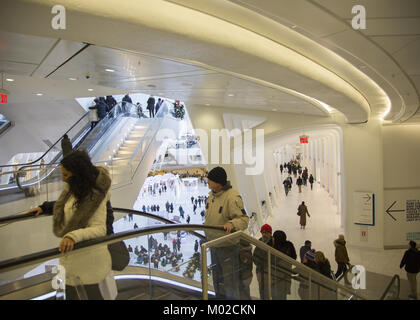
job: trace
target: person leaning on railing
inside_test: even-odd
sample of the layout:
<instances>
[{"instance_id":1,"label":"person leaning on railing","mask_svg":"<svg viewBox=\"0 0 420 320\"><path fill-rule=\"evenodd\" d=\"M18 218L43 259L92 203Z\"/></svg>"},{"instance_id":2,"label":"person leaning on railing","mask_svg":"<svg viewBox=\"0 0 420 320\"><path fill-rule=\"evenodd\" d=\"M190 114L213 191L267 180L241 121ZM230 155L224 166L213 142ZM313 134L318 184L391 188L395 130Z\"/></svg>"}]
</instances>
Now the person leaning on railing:
<instances>
[{"instance_id":1,"label":"person leaning on railing","mask_svg":"<svg viewBox=\"0 0 420 320\"><path fill-rule=\"evenodd\" d=\"M110 196L111 179L106 168L102 167L94 167L86 151L74 151L62 159L60 164L64 188L57 201L53 202L45 202L40 206L28 211L27 213L35 213L35 217L42 213L53 214L53 231L56 236L61 238L59 246L60 252L64 254L73 250L75 243L107 235L107 202ZM101 300L107 293L102 289L104 283L109 283L111 274L111 258L107 246L102 246L88 252L61 257L59 263L65 268L66 276L66 299L79 299L75 287L77 283L76 279L79 278L86 290L89 299ZM105 298L116 298L108 296Z\"/></svg>"},{"instance_id":2,"label":"person leaning on railing","mask_svg":"<svg viewBox=\"0 0 420 320\"><path fill-rule=\"evenodd\" d=\"M206 204L206 209L204 225L211 226L218 226L222 228L227 232L231 232L234 230L246 230L249 222L249 218L245 211L242 199L239 193L234 190L227 179L227 175L225 171L222 167L214 167L208 174L208 183L211 190L208 200ZM214 266L213 273L213 282L217 298L239 299L239 243L223 243L211 248L211 261ZM221 233L206 232L207 239L210 240L217 238Z\"/></svg>"}]
</instances>

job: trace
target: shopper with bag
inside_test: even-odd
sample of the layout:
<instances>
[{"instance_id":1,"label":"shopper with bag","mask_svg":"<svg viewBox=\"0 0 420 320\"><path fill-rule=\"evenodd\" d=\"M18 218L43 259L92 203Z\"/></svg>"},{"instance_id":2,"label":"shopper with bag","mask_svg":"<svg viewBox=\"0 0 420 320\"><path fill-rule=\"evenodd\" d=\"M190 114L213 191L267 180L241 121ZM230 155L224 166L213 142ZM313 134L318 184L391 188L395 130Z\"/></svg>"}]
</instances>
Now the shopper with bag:
<instances>
[{"instance_id":1,"label":"shopper with bag","mask_svg":"<svg viewBox=\"0 0 420 320\"><path fill-rule=\"evenodd\" d=\"M307 214L309 218L310 216L307 207L304 202L303 200L301 205L299 205L297 215L300 216L300 229L305 229L306 223L306 216Z\"/></svg>"},{"instance_id":2,"label":"shopper with bag","mask_svg":"<svg viewBox=\"0 0 420 320\"><path fill-rule=\"evenodd\" d=\"M59 249L61 253L65 254L73 250L75 244L83 241L107 235L107 202L110 197L111 178L106 168L102 167L94 167L86 151L74 151L61 160L60 164L64 188L57 201L53 202L46 202L26 213L33 213L37 216L42 213L47 214L53 214L53 231L56 236L61 238ZM111 293L110 289L116 289L111 271L112 264L110 253L107 246L102 246L94 250L84 251L70 255L61 257L59 263L65 268L66 276L66 299L75 301L79 298L76 288L79 281L83 284L89 299L97 300L108 299L115 299L116 290Z\"/></svg>"},{"instance_id":3,"label":"shopper with bag","mask_svg":"<svg viewBox=\"0 0 420 320\"><path fill-rule=\"evenodd\" d=\"M351 285L350 281L346 278L346 273L348 269L352 267L349 259L346 247L346 242L344 238L344 235L340 234L338 238L334 241L335 251L335 259L337 263L338 267L335 277L337 279L342 274L344 274L345 284L347 285Z\"/></svg>"}]
</instances>

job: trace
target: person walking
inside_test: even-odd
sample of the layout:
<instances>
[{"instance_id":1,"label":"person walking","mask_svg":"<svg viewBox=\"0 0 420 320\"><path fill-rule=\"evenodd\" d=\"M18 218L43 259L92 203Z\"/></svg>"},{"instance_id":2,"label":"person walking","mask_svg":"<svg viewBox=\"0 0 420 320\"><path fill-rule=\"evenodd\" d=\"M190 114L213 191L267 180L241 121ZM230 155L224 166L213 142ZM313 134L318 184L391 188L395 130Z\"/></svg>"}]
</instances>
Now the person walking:
<instances>
[{"instance_id":1,"label":"person walking","mask_svg":"<svg viewBox=\"0 0 420 320\"><path fill-rule=\"evenodd\" d=\"M400 264L400 268L406 267L404 268L407 273L407 277L410 284L411 293L409 294L409 298L417 300L418 297L417 292L417 282L416 278L420 270L420 253L416 246L416 242L410 240L409 245L409 249L405 252Z\"/></svg>"},{"instance_id":2,"label":"person walking","mask_svg":"<svg viewBox=\"0 0 420 320\"><path fill-rule=\"evenodd\" d=\"M291 263L287 262L282 259L277 258L272 256L272 300L286 300L287 296L291 291L291 281L292 279L290 273L284 272L286 269L291 271L292 267ZM288 256L293 259L297 258L296 252L293 243L287 240L286 232L278 230L273 233L273 247L277 250Z\"/></svg>"},{"instance_id":3,"label":"person walking","mask_svg":"<svg viewBox=\"0 0 420 320\"><path fill-rule=\"evenodd\" d=\"M283 183L285 191L286 196L286 198L291 187L290 180L287 178L286 178Z\"/></svg>"},{"instance_id":4,"label":"person walking","mask_svg":"<svg viewBox=\"0 0 420 320\"><path fill-rule=\"evenodd\" d=\"M311 186L311 191L313 188L314 179L312 174L310 174L309 181L309 182Z\"/></svg>"},{"instance_id":5,"label":"person walking","mask_svg":"<svg viewBox=\"0 0 420 320\"><path fill-rule=\"evenodd\" d=\"M63 158L72 152L72 144L67 134L64 134L63 138L62 138L61 143Z\"/></svg>"},{"instance_id":6,"label":"person walking","mask_svg":"<svg viewBox=\"0 0 420 320\"><path fill-rule=\"evenodd\" d=\"M147 101L147 107L146 107L149 111L149 116L150 118L154 117L155 100L153 96L150 96L148 100Z\"/></svg>"},{"instance_id":7,"label":"person walking","mask_svg":"<svg viewBox=\"0 0 420 320\"><path fill-rule=\"evenodd\" d=\"M306 216L307 214L309 218L310 216L307 207L304 201L302 201L302 203L298 208L298 214L300 217L300 227L301 229L305 229L306 223Z\"/></svg>"},{"instance_id":8,"label":"person walking","mask_svg":"<svg viewBox=\"0 0 420 320\"><path fill-rule=\"evenodd\" d=\"M128 93L123 97L122 102L122 112L124 113L129 112L129 109L128 109L131 105L132 104L132 100Z\"/></svg>"},{"instance_id":9,"label":"person walking","mask_svg":"<svg viewBox=\"0 0 420 320\"><path fill-rule=\"evenodd\" d=\"M194 251L196 254L198 252L199 244L198 245L198 240L195 240Z\"/></svg>"},{"instance_id":10,"label":"person walking","mask_svg":"<svg viewBox=\"0 0 420 320\"><path fill-rule=\"evenodd\" d=\"M347 266L350 266L350 262L347 251L346 246L345 247L346 243L344 236L345 235L340 234L338 238L339 239L334 240L335 252L335 259L337 263L338 266L337 271L334 278L338 279L341 274L344 274L345 284L350 286L351 282L347 279L345 274L348 270Z\"/></svg>"},{"instance_id":11,"label":"person walking","mask_svg":"<svg viewBox=\"0 0 420 320\"><path fill-rule=\"evenodd\" d=\"M303 182L301 176L299 176L296 182L296 185L297 183L299 189L299 193L303 192L301 190L301 189Z\"/></svg>"},{"instance_id":12,"label":"person walking","mask_svg":"<svg viewBox=\"0 0 420 320\"><path fill-rule=\"evenodd\" d=\"M160 98L159 97L157 103L156 101L155 110L155 115L157 114L159 110L162 103L162 99Z\"/></svg>"},{"instance_id":13,"label":"person walking","mask_svg":"<svg viewBox=\"0 0 420 320\"><path fill-rule=\"evenodd\" d=\"M204 225L222 227L225 231L230 233L233 230L244 230L248 228L249 218L245 210L242 199L239 193L233 189L230 183L227 179L226 171L221 167L214 167L208 174L208 184L211 191L209 194L209 199L206 205L206 211ZM211 259L215 266L213 270L213 283L217 298L239 299L239 243L223 243L216 247L211 247ZM208 241L219 237L223 235L220 231L216 233L209 231L205 233Z\"/></svg>"},{"instance_id":14,"label":"person walking","mask_svg":"<svg viewBox=\"0 0 420 320\"><path fill-rule=\"evenodd\" d=\"M263 300L269 300L268 293L268 264L267 253L262 249L255 247L253 254L253 261L256 266L256 273L259 287L260 299ZM259 240L270 246L273 246L272 231L272 227L268 224L264 224L260 230L262 236Z\"/></svg>"},{"instance_id":15,"label":"person walking","mask_svg":"<svg viewBox=\"0 0 420 320\"><path fill-rule=\"evenodd\" d=\"M280 169L282 175L283 170L283 166L284 165L280 164Z\"/></svg>"}]
</instances>

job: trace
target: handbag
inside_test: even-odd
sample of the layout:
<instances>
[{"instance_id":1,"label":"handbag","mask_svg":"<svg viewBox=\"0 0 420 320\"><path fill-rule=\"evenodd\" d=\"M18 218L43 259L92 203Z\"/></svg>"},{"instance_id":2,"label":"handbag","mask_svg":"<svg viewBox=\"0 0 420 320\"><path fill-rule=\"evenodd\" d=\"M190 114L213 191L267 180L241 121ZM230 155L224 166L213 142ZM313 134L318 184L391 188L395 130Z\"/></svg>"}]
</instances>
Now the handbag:
<instances>
[{"instance_id":1,"label":"handbag","mask_svg":"<svg viewBox=\"0 0 420 320\"><path fill-rule=\"evenodd\" d=\"M117 271L121 271L128 265L130 260L130 256L128 250L123 241L118 241L120 242L113 243L107 246L111 256L112 266L112 270Z\"/></svg>"},{"instance_id":2,"label":"handbag","mask_svg":"<svg viewBox=\"0 0 420 320\"><path fill-rule=\"evenodd\" d=\"M299 216L301 215L299 210L297 213L298 217Z\"/></svg>"}]
</instances>

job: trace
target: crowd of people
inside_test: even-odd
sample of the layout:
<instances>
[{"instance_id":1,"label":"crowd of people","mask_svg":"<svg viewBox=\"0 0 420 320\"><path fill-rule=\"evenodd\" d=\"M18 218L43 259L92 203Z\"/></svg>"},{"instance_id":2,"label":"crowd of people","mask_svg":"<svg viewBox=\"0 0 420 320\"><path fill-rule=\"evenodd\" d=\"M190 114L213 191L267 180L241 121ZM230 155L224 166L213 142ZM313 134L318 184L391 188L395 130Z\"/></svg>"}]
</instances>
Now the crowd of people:
<instances>
[{"instance_id":1,"label":"crowd of people","mask_svg":"<svg viewBox=\"0 0 420 320\"><path fill-rule=\"evenodd\" d=\"M180 232L177 233L177 238L173 240L173 246L172 251L167 244L162 244L155 238L151 235L148 239L148 249L144 248L144 246L140 244L140 248L136 245L134 249L128 244L128 251L136 256L136 264L152 265L156 270L160 266L165 267L168 265L172 266L177 271L179 271L179 264L183 262L183 254L181 253L181 249ZM167 238L167 234L165 234L165 241Z\"/></svg>"},{"instance_id":2,"label":"crowd of people","mask_svg":"<svg viewBox=\"0 0 420 320\"><path fill-rule=\"evenodd\" d=\"M334 274L331 269L331 264L322 251L318 251L313 248L310 240L307 240L299 250L300 262L328 278L335 280L348 271L347 267L351 267L346 247L346 242L343 235L339 235L334 242L335 254L335 260L337 264L337 272ZM277 259L273 256L271 260L271 290L273 299L285 300L287 295L290 294L291 280L291 274L286 271L291 269L291 264L279 259ZM284 231L278 230L273 233L272 228L269 224L264 224L260 231L262 236L259 240L283 253L293 259L297 260L297 255L294 244L288 240ZM268 262L267 255L265 251L257 247L254 251L253 256L253 261L256 266L256 273L259 285L260 299L267 299L268 293ZM307 284L301 282L299 292L302 299L306 299L308 294L307 289ZM349 286L350 282L344 276L345 284Z\"/></svg>"},{"instance_id":3,"label":"crowd of people","mask_svg":"<svg viewBox=\"0 0 420 320\"><path fill-rule=\"evenodd\" d=\"M307 166L303 169L298 160L292 160L287 163L281 164L279 166L281 174L283 174L283 170L288 173L288 176L284 179L283 183L285 191L286 197L291 190L293 183L293 179L291 175L293 174L296 180L296 184L298 187L300 194L302 191L302 186L306 186L309 181L312 191L313 188L314 178L312 174L309 175Z\"/></svg>"}]
</instances>

